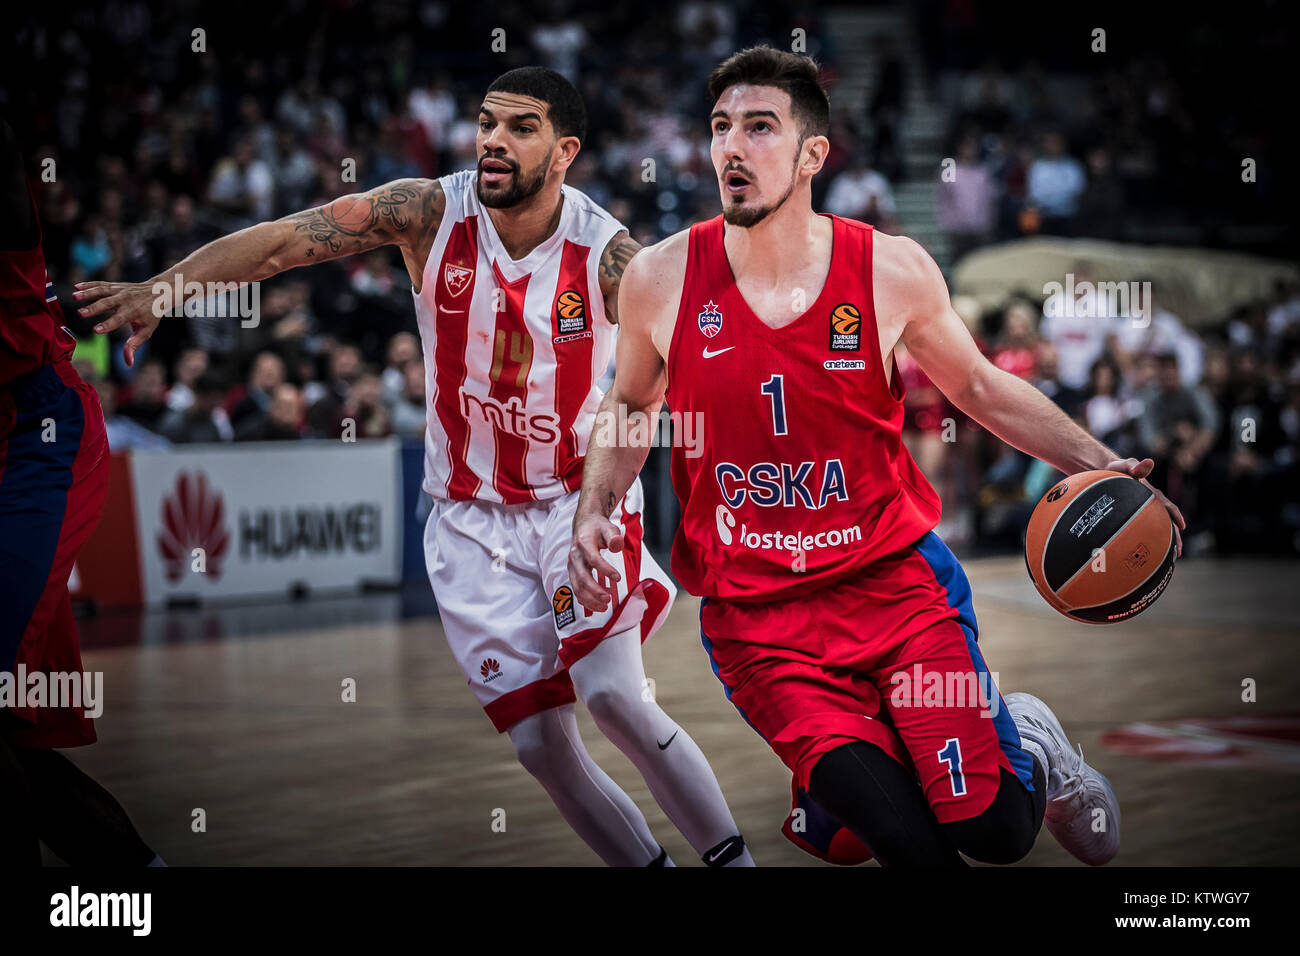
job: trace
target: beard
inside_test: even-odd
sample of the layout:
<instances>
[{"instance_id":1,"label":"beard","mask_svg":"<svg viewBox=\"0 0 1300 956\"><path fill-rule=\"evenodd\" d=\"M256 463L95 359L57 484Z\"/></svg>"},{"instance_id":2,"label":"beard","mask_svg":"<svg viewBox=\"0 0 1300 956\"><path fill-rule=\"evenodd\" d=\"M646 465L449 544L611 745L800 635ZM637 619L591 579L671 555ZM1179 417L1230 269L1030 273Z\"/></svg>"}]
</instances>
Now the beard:
<instances>
[{"instance_id":1,"label":"beard","mask_svg":"<svg viewBox=\"0 0 1300 956\"><path fill-rule=\"evenodd\" d=\"M499 160L512 166L513 172L508 188L485 191L481 176L476 176L476 192L478 200L487 208L508 208L514 206L538 193L546 182L546 173L550 160L549 155L530 176L522 176L520 166L512 160L502 158Z\"/></svg>"},{"instance_id":2,"label":"beard","mask_svg":"<svg viewBox=\"0 0 1300 956\"><path fill-rule=\"evenodd\" d=\"M778 210L791 196L796 183L796 177L792 176L790 183L783 195L774 203L759 207L748 207L741 203L735 203L728 206L724 200L723 217L726 224L748 229L754 227L772 213Z\"/></svg>"}]
</instances>

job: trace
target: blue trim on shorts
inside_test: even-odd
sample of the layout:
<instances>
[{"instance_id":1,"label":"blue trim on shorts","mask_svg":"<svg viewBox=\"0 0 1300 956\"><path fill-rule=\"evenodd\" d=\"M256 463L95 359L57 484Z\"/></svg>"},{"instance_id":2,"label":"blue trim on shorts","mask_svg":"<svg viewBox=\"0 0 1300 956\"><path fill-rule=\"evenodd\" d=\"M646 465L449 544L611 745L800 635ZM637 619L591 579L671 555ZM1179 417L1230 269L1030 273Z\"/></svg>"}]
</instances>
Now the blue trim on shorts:
<instances>
[{"instance_id":1,"label":"blue trim on shorts","mask_svg":"<svg viewBox=\"0 0 1300 956\"><path fill-rule=\"evenodd\" d=\"M5 592L0 599L0 670L13 672L19 646L48 582L66 514L68 493L73 483L73 465L80 449L84 423L84 411L79 392L64 383L53 366L47 366L11 390L17 417L10 435L0 435L0 551L0 580L4 581ZM55 442L42 441L46 418L54 420Z\"/></svg>"},{"instance_id":2,"label":"blue trim on shorts","mask_svg":"<svg viewBox=\"0 0 1300 956\"><path fill-rule=\"evenodd\" d=\"M967 647L978 682L982 688L993 686L986 665L978 646L978 627L974 613L972 589L961 565L943 540L932 529L915 543L914 548L931 568L939 584L944 590L949 606L959 611L957 620L965 635ZM1033 790L1033 758L1022 748L1020 735L999 691L998 713L992 718L1001 748L1021 782L1028 790Z\"/></svg>"},{"instance_id":3,"label":"blue trim on shorts","mask_svg":"<svg viewBox=\"0 0 1300 956\"><path fill-rule=\"evenodd\" d=\"M713 653L713 646L712 642L705 633L702 620L704 608L709 599L704 596L701 600L699 613L700 619L700 634L703 646L708 656L712 670L724 690L725 697L735 708L745 722L766 742L767 740L750 721L743 709L732 700L732 690L720 676L719 667Z\"/></svg>"}]
</instances>

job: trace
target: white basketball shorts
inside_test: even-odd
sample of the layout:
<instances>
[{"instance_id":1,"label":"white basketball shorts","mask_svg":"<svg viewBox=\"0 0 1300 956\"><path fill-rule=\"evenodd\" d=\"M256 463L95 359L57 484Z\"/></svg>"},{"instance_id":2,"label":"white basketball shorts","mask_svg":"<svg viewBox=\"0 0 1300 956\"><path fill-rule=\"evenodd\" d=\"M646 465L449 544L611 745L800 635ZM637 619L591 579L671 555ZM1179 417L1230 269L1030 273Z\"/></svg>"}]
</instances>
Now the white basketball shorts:
<instances>
[{"instance_id":1,"label":"white basketball shorts","mask_svg":"<svg viewBox=\"0 0 1300 956\"><path fill-rule=\"evenodd\" d=\"M642 489L638 479L610 517L623 530L624 550L602 554L623 575L617 585L617 602L603 613L590 613L575 600L566 568L578 493L519 505L435 499L424 534L426 566L447 640L476 697L499 732L535 713L574 702L575 694L567 669L609 636L637 626L643 642L662 624L675 596L675 586L643 546Z\"/></svg>"}]
</instances>

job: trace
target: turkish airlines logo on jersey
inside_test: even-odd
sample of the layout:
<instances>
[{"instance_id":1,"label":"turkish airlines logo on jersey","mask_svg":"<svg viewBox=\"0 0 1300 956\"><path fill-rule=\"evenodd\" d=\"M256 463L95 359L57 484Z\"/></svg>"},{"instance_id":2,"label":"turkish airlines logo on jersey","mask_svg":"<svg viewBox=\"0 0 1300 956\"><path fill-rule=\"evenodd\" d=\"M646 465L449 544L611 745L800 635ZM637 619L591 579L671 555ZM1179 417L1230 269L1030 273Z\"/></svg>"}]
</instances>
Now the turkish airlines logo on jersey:
<instances>
[{"instance_id":1,"label":"turkish airlines logo on jersey","mask_svg":"<svg viewBox=\"0 0 1300 956\"><path fill-rule=\"evenodd\" d=\"M448 292L452 297L456 297L463 293L468 286L474 274L474 269L449 263L444 266L444 282Z\"/></svg>"},{"instance_id":2,"label":"turkish airlines logo on jersey","mask_svg":"<svg viewBox=\"0 0 1300 956\"><path fill-rule=\"evenodd\" d=\"M483 679L484 683L490 682L501 676L501 672L499 662L492 658L487 658L480 664L480 672Z\"/></svg>"},{"instance_id":3,"label":"turkish airlines logo on jersey","mask_svg":"<svg viewBox=\"0 0 1300 956\"><path fill-rule=\"evenodd\" d=\"M833 310L830 317L830 342L829 347L831 351L848 351L855 352L860 350L861 330L861 314L857 307L850 303L842 303Z\"/></svg>"},{"instance_id":4,"label":"turkish airlines logo on jersey","mask_svg":"<svg viewBox=\"0 0 1300 956\"><path fill-rule=\"evenodd\" d=\"M164 562L166 578L173 582L180 580L187 572L197 569L215 578L221 577L224 557L229 545L229 535L225 526L223 497L210 489L205 475L200 471L192 478L186 471L178 474L173 492L162 500L162 528L157 537L157 545ZM201 549L200 554L194 554L195 549ZM202 558L202 565L194 564Z\"/></svg>"},{"instance_id":5,"label":"turkish airlines logo on jersey","mask_svg":"<svg viewBox=\"0 0 1300 956\"><path fill-rule=\"evenodd\" d=\"M587 313L583 296L577 291L570 289L562 292L556 299L554 318L555 335L552 340L557 343L590 336Z\"/></svg>"},{"instance_id":6,"label":"turkish airlines logo on jersey","mask_svg":"<svg viewBox=\"0 0 1300 956\"><path fill-rule=\"evenodd\" d=\"M710 339L716 336L722 328L723 316L720 309L710 300L698 315L698 323L700 331L705 337Z\"/></svg>"},{"instance_id":7,"label":"turkish airlines logo on jersey","mask_svg":"<svg viewBox=\"0 0 1300 956\"><path fill-rule=\"evenodd\" d=\"M557 629L573 624L576 619L576 613L574 606L573 592L569 586L565 585L557 589L553 598L553 606Z\"/></svg>"}]
</instances>

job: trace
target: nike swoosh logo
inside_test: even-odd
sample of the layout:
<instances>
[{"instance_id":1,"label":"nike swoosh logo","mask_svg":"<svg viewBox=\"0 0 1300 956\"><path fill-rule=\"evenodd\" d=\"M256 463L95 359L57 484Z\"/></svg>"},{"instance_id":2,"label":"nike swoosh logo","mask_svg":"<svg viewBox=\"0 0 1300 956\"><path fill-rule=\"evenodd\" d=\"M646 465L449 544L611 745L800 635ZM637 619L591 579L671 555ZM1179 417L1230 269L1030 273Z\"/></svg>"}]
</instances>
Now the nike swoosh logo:
<instances>
[{"instance_id":1,"label":"nike swoosh logo","mask_svg":"<svg viewBox=\"0 0 1300 956\"><path fill-rule=\"evenodd\" d=\"M450 314L460 314L465 312L466 310L462 309L458 310L454 310L448 309L440 304L439 303L438 309L442 312Z\"/></svg>"},{"instance_id":2,"label":"nike swoosh logo","mask_svg":"<svg viewBox=\"0 0 1300 956\"><path fill-rule=\"evenodd\" d=\"M714 351L710 351L707 347L703 350L703 357L706 359L722 354L735 348L735 346L732 346Z\"/></svg>"},{"instance_id":3,"label":"nike swoosh logo","mask_svg":"<svg viewBox=\"0 0 1300 956\"><path fill-rule=\"evenodd\" d=\"M732 842L729 840L724 846L715 853L708 856L708 862L710 863L714 862L726 853L732 846Z\"/></svg>"},{"instance_id":4,"label":"nike swoosh logo","mask_svg":"<svg viewBox=\"0 0 1300 956\"><path fill-rule=\"evenodd\" d=\"M658 743L658 746L661 751L666 750L669 745L670 745L677 735L679 731L675 731L673 735L664 743Z\"/></svg>"}]
</instances>

